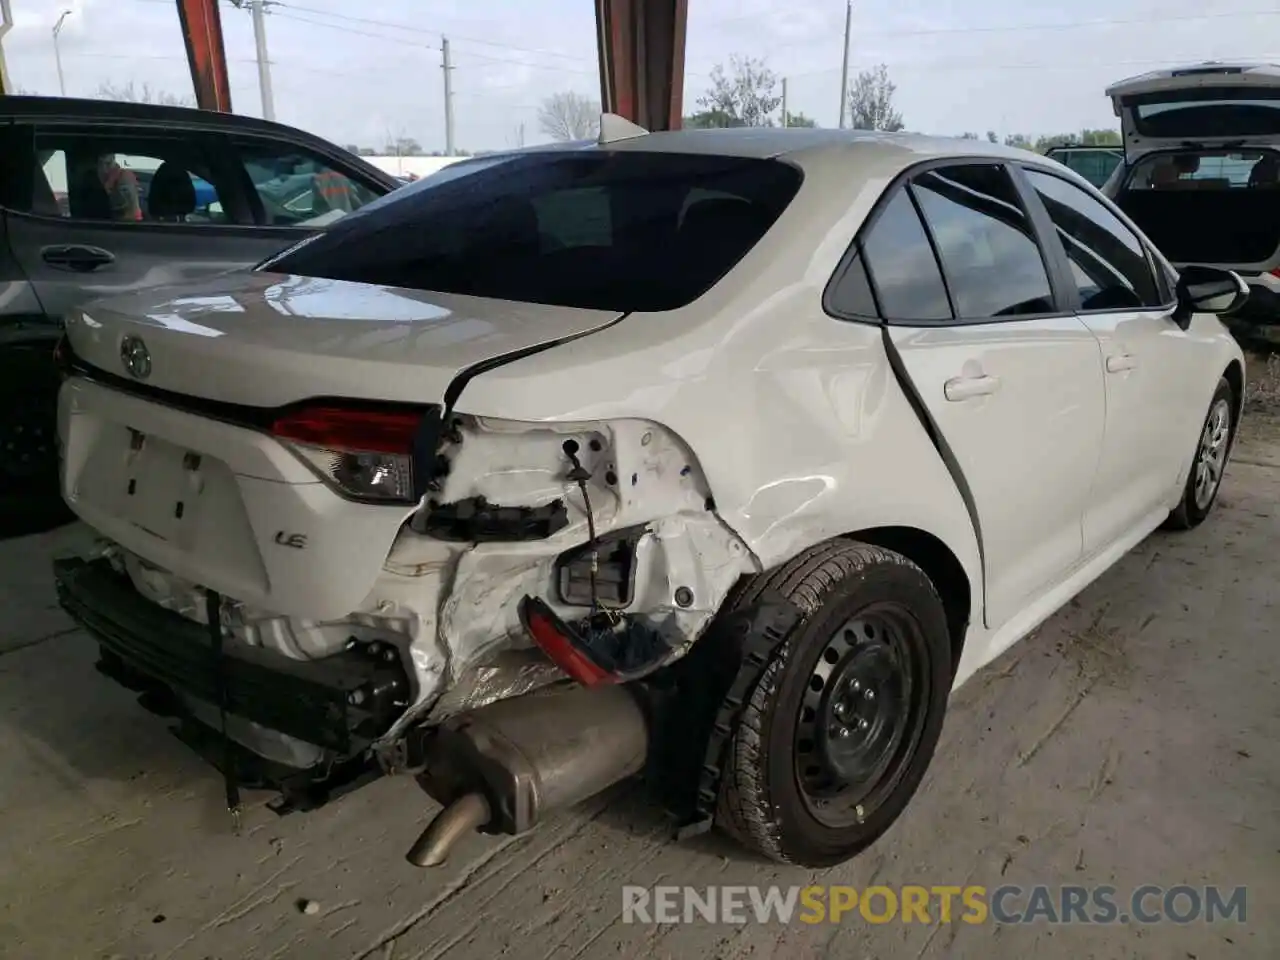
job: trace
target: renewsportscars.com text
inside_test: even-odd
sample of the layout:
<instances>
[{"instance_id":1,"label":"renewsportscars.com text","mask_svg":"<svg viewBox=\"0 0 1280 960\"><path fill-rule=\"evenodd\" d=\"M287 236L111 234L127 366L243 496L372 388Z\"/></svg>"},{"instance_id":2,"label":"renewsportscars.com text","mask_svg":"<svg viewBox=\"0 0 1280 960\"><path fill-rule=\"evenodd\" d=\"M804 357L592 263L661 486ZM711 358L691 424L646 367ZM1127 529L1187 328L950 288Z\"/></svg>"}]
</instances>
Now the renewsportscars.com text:
<instances>
[{"instance_id":1,"label":"renewsportscars.com text","mask_svg":"<svg viewBox=\"0 0 1280 960\"><path fill-rule=\"evenodd\" d=\"M1206 923L1246 921L1247 889L1241 888L1149 885L1122 892L1111 886L972 886L873 886L861 890L851 886L763 887L757 886L657 887L625 886L622 890L623 923L672 924L700 922L732 924L847 923L912 923L1021 924Z\"/></svg>"}]
</instances>

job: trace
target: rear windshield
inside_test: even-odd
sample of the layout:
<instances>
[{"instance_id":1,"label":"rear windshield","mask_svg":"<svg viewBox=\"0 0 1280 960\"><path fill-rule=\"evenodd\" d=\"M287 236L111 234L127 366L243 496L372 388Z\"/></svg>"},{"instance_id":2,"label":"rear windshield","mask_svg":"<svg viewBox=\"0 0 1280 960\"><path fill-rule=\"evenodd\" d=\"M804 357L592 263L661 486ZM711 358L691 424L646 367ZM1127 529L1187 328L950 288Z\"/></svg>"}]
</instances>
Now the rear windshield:
<instances>
[{"instance_id":1,"label":"rear windshield","mask_svg":"<svg viewBox=\"0 0 1280 960\"><path fill-rule=\"evenodd\" d=\"M546 151L461 162L383 197L259 267L275 272L536 303L617 311L662 311L686 305L710 288L757 243L797 193L802 178L797 168L777 160L591 149Z\"/></svg>"},{"instance_id":2,"label":"rear windshield","mask_svg":"<svg viewBox=\"0 0 1280 960\"><path fill-rule=\"evenodd\" d=\"M1224 191L1231 190L1273 190L1280 186L1280 155L1270 150L1256 149L1252 150L1209 150L1159 153L1144 158L1134 165L1125 188L1129 191L1168 190Z\"/></svg>"},{"instance_id":3,"label":"rear windshield","mask_svg":"<svg viewBox=\"0 0 1280 960\"><path fill-rule=\"evenodd\" d=\"M1148 94L1132 104L1134 126L1141 135L1154 138L1190 138L1252 136L1280 134L1280 98L1269 95L1260 96L1258 91L1205 90L1192 97L1186 94L1166 95L1164 99Z\"/></svg>"}]
</instances>

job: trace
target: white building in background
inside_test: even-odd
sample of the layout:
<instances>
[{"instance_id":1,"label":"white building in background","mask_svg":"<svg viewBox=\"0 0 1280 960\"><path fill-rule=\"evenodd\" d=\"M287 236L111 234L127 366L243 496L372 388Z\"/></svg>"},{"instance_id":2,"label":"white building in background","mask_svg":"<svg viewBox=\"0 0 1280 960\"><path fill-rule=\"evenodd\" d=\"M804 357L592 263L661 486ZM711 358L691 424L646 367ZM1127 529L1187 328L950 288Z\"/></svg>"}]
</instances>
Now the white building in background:
<instances>
[{"instance_id":1,"label":"white building in background","mask_svg":"<svg viewBox=\"0 0 1280 960\"><path fill-rule=\"evenodd\" d=\"M397 176L405 176L412 175L421 178L432 174L466 157L410 156L366 156L362 158L384 172Z\"/></svg>"}]
</instances>

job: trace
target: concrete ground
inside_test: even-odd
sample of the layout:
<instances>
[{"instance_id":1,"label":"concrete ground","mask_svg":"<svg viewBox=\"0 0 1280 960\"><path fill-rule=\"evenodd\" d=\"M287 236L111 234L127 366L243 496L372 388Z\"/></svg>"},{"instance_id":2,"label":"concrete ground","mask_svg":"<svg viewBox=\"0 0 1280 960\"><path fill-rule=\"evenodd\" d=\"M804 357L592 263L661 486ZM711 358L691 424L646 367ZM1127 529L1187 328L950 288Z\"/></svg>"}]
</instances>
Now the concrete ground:
<instances>
[{"instance_id":1,"label":"concrete ground","mask_svg":"<svg viewBox=\"0 0 1280 960\"><path fill-rule=\"evenodd\" d=\"M713 835L679 845L667 839L663 820L632 791L622 790L550 822L523 840L473 838L437 873L407 866L402 854L432 811L412 781L385 780L316 813L278 819L254 796L241 837L234 836L222 805L221 782L125 693L94 673L94 645L56 609L46 561L84 538L76 528L0 546L0 778L0 957L28 960L192 958L196 960L423 960L657 958L977 958L1218 960L1280 957L1280 653L1274 629L1280 490L1280 421L1259 410L1250 420L1211 521L1187 535L1157 534L1031 637L976 677L955 696L937 758L920 793L891 832L857 861L825 873L760 864ZM623 884L814 884L1111 885L1123 892L1143 884L1248 886L1245 923L1138 926L870 925L855 916L838 925L628 925L620 922ZM320 906L313 915L298 909L304 898Z\"/></svg>"}]
</instances>

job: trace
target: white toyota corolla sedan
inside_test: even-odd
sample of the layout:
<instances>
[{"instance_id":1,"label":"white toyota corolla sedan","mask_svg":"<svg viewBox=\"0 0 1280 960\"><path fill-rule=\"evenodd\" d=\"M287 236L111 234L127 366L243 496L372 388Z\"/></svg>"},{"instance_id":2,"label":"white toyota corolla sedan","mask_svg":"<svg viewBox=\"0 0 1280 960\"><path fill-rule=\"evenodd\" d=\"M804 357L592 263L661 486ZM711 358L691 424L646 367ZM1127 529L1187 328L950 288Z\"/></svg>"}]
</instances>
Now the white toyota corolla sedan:
<instances>
[{"instance_id":1,"label":"white toyota corolla sedan","mask_svg":"<svg viewBox=\"0 0 1280 960\"><path fill-rule=\"evenodd\" d=\"M855 855L893 824L921 782L937 742L950 691L1045 619L1158 527L1193 528L1211 511L1236 430L1245 378L1241 353L1216 316L1239 308L1246 288L1232 272L1190 267L1179 276L1121 213L1083 180L1050 159L977 141L821 130L741 129L650 134L608 116L600 142L474 158L395 192L249 271L91 304L67 317L60 410L64 497L103 540L94 554L57 563L60 601L100 642L102 672L137 690L223 771L232 809L244 784L275 787L279 812L316 806L383 773L412 773L444 807L409 851L414 864L437 864L469 829L520 834L550 812L642 772L688 832L718 822L755 850L781 861L825 866Z\"/></svg>"}]
</instances>

